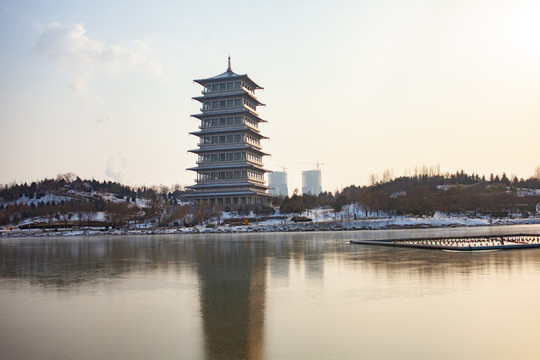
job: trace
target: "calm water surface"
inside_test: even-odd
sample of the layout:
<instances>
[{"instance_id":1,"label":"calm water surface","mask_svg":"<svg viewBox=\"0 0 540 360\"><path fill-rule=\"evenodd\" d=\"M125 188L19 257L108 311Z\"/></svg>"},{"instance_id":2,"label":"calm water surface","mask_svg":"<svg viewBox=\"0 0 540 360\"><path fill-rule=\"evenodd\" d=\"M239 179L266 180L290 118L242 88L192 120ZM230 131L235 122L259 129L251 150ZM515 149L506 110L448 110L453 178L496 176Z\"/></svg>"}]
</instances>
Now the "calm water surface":
<instances>
[{"instance_id":1,"label":"calm water surface","mask_svg":"<svg viewBox=\"0 0 540 360\"><path fill-rule=\"evenodd\" d=\"M198 235L8 239L0 239L0 358L6 359L540 359L540 249L475 253L468 253L350 245L347 240L460 234L540 232L540 225L488 228L314 233Z\"/></svg>"}]
</instances>

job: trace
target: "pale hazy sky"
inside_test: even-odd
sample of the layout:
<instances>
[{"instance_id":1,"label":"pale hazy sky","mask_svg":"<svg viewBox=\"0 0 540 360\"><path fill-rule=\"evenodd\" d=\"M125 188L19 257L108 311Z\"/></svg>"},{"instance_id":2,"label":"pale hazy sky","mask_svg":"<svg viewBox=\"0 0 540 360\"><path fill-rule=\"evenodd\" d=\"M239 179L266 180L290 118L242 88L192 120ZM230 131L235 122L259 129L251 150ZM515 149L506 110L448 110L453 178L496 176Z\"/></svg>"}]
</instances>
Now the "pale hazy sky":
<instances>
[{"instance_id":1,"label":"pale hazy sky","mask_svg":"<svg viewBox=\"0 0 540 360\"><path fill-rule=\"evenodd\" d=\"M263 141L266 168L278 171L281 164L288 168L289 189L301 188L301 171L315 167L306 163L323 162L323 189L331 191L353 184L367 184L369 175L392 169L397 176L416 166L440 164L442 172L460 170L483 174L508 172L527 179L540 162L540 1L453 0L301 1L4 1L0 1L0 183L29 182L71 171L84 178L117 180L132 185L192 185L195 174L184 169L195 165L196 157L186 151L196 147L197 138L187 133L197 130L198 120L189 117L199 111L200 104L190 98L200 95L201 87L192 80L216 75L225 71L230 53L234 72L245 73L266 89L257 94L266 107L259 108L261 117L269 121L260 128L271 139Z\"/></svg>"}]
</instances>

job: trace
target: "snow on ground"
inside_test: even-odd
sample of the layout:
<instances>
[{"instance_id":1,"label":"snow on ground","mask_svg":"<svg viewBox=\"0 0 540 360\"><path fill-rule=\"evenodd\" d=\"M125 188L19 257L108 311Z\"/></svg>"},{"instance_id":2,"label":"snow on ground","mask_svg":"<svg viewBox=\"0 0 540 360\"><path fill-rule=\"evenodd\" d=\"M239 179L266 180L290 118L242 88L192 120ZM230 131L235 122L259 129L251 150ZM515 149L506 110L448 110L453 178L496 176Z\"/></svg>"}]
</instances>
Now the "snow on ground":
<instances>
[{"instance_id":1,"label":"snow on ground","mask_svg":"<svg viewBox=\"0 0 540 360\"><path fill-rule=\"evenodd\" d=\"M25 237L32 236L36 237L47 236L132 235L208 233L235 233L258 232L286 232L309 231L333 231L356 230L370 230L420 228L455 227L530 224L540 224L540 218L518 219L485 219L469 218L461 216L448 216L436 215L432 217L417 218L404 216L392 217L365 218L354 220L329 220L324 211L320 211L316 219L320 221L301 223L295 223L288 219L271 219L261 222L245 225L233 226L225 225L209 227L202 225L191 227L172 227L168 228L154 227L149 223L135 225L130 228L116 229L108 229L84 228L74 230L70 229L48 230L44 231L39 229L23 230L16 228L0 230L1 237Z\"/></svg>"},{"instance_id":2,"label":"snow on ground","mask_svg":"<svg viewBox=\"0 0 540 360\"><path fill-rule=\"evenodd\" d=\"M115 195L110 193L94 192L90 193L86 192L79 192L72 190L65 192L66 195L60 195L48 194L44 195L39 198L35 197L31 198L24 196L12 201L5 201L0 197L0 204L7 205L13 205L18 204L29 205L33 204L37 206L40 202L47 203L52 203L53 201L58 204L62 201L67 202L73 199L86 199L98 196L102 197L104 200L118 203L119 202L126 202L125 196L124 198L120 198ZM136 198L136 204L142 208L147 207L147 199Z\"/></svg>"},{"instance_id":3,"label":"snow on ground","mask_svg":"<svg viewBox=\"0 0 540 360\"><path fill-rule=\"evenodd\" d=\"M39 198L39 199L35 197L31 198L24 196L21 197L16 200L7 202L1 202L5 205L12 204L29 205L33 204L37 206L41 202L45 203L49 202L50 203L54 201L55 203L59 203L62 201L68 201L72 198L68 196L60 196L51 194L47 194Z\"/></svg>"},{"instance_id":4,"label":"snow on ground","mask_svg":"<svg viewBox=\"0 0 540 360\"><path fill-rule=\"evenodd\" d=\"M534 189L520 188L516 191L518 192L518 196L522 197L529 196L536 196L540 195L540 189Z\"/></svg>"},{"instance_id":5,"label":"snow on ground","mask_svg":"<svg viewBox=\"0 0 540 360\"><path fill-rule=\"evenodd\" d=\"M257 216L252 213L245 217L235 212L223 212L220 220L249 218L248 225L231 226L230 224L222 224L217 227L217 218L208 219L207 223L211 223L213 225L199 225L192 227L156 227L154 222L148 222L131 223L129 228L115 229L84 228L84 221L89 219L83 218L83 229L73 229L21 230L15 227L0 229L0 235L12 237L62 235L66 236L87 235L115 235L126 234L130 235L147 234L208 233L262 232L313 231L370 230L386 229L415 228L458 227L500 225L527 224L540 224L540 218L500 218L459 216L436 213L430 217L396 216L366 212L364 208L353 205L348 205L340 212L336 213L330 208L319 208L306 211L299 215L312 219L312 221L295 223L292 219L292 214L280 214L279 210L272 216ZM21 225L41 222L46 223L53 222L61 225L63 220L58 221L45 217L25 220ZM107 213L102 212L93 215L91 221L107 221ZM73 214L70 221L75 222L79 220L77 214Z\"/></svg>"}]
</instances>

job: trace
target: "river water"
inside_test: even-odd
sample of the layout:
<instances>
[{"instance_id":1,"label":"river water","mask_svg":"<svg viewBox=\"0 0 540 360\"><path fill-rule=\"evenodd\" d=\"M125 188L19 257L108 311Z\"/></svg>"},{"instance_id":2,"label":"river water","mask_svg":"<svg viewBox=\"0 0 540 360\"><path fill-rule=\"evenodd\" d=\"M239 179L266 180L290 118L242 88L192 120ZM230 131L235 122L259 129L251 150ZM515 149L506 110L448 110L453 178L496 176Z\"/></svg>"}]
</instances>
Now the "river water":
<instances>
[{"instance_id":1,"label":"river water","mask_svg":"<svg viewBox=\"0 0 540 360\"><path fill-rule=\"evenodd\" d=\"M471 253L349 245L350 239L401 238L432 236L519 233L540 233L540 225L457 229L198 235L181 235L0 239L0 359L17 359L539 359L540 347L540 249Z\"/></svg>"}]
</instances>

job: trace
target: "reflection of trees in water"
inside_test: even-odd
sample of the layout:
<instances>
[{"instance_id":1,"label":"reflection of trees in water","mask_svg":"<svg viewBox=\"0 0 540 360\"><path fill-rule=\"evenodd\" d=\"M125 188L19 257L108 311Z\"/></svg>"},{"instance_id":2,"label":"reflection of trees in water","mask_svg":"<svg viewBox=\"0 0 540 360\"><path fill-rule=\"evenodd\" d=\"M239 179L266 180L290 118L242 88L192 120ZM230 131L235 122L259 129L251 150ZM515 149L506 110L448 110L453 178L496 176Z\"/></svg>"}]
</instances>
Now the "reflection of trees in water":
<instances>
[{"instance_id":1,"label":"reflection of trees in water","mask_svg":"<svg viewBox=\"0 0 540 360\"><path fill-rule=\"evenodd\" d=\"M293 259L303 259L306 255L315 262L321 249L316 240L291 241L291 237L286 235L284 239L274 236L271 242L263 241L265 236L252 235L164 236L100 237L46 238L5 240L0 245L0 277L9 278L25 279L48 285L75 285L101 278L114 277L134 271L143 272L163 269L180 271L183 266L195 265L201 259L201 253L205 253L205 261L212 261L213 256L218 256L222 266L233 266L246 258L259 258L259 253L286 261ZM231 253L230 247L222 244L233 241L231 247L238 247L238 242L234 239L249 241L250 245L238 248ZM214 241L218 241L221 245L213 246Z\"/></svg>"},{"instance_id":2,"label":"reflection of trees in water","mask_svg":"<svg viewBox=\"0 0 540 360\"><path fill-rule=\"evenodd\" d=\"M223 268L229 268L230 277L238 270L248 273L254 260L258 262L266 256L273 276L288 278L290 266L305 266L307 278L323 277L325 261L344 262L348 265L371 272L398 273L440 280L447 276L466 276L487 271L506 272L521 268L521 263L538 259L540 251L535 250L467 254L411 249L374 248L367 246L346 244L351 235L346 233L305 233L187 236L162 236L148 237L140 236L128 237L54 238L5 240L0 246L0 277L25 279L45 285L62 286L75 285L101 278L114 277L134 271L143 272L164 268L180 271L182 266L201 265L201 261L218 264Z\"/></svg>"},{"instance_id":3,"label":"reflection of trees in water","mask_svg":"<svg viewBox=\"0 0 540 360\"><path fill-rule=\"evenodd\" d=\"M413 249L375 248L362 245L348 245L347 240L352 235L345 233L304 233L188 236L184 235L176 236L92 237L28 239L4 240L0 245L0 277L24 279L45 285L62 286L75 285L101 278L114 277L134 271L140 272L153 271L160 268L175 269L180 272L183 266L214 264L221 269L229 269L228 276L248 276L254 265L266 258L273 276L288 278L290 263L305 267L307 278L322 277L325 262L344 262L349 266L353 266L360 272L365 271L390 274L396 272L430 279L443 280L448 276L468 276L488 271L507 272L521 269L524 262L536 262L540 256L540 250L510 251L467 254Z\"/></svg>"},{"instance_id":4,"label":"reflection of trees in water","mask_svg":"<svg viewBox=\"0 0 540 360\"><path fill-rule=\"evenodd\" d=\"M384 248L348 244L351 233L248 234L156 236L68 238L58 238L6 240L0 243L0 278L28 281L47 287L74 287L101 279L125 276L132 272L138 273L163 271L179 273L196 269L199 279L200 305L205 341L206 357L210 359L243 358L259 359L263 357L267 277L289 280L289 267L303 267L306 279L321 280L326 268L338 265L344 268L349 276L361 278L371 277L382 282L392 279L398 285L402 279L419 284L449 284L453 281L466 279L476 275L520 272L531 265L540 267L540 250L512 251L467 254L424 250ZM390 293L375 296L393 296L391 286L385 286ZM367 289L366 296L375 294Z\"/></svg>"},{"instance_id":5,"label":"reflection of trees in water","mask_svg":"<svg viewBox=\"0 0 540 360\"><path fill-rule=\"evenodd\" d=\"M90 238L55 238L24 240L18 240L8 245L2 243L0 254L0 277L27 280L34 284L59 287L74 286L94 281L100 278L114 278L133 272L149 272L166 267L169 271L172 267L181 272L181 265L191 262L189 255L190 244L182 241L175 240L171 242L167 237L161 237L158 242L156 237L94 237Z\"/></svg>"}]
</instances>

